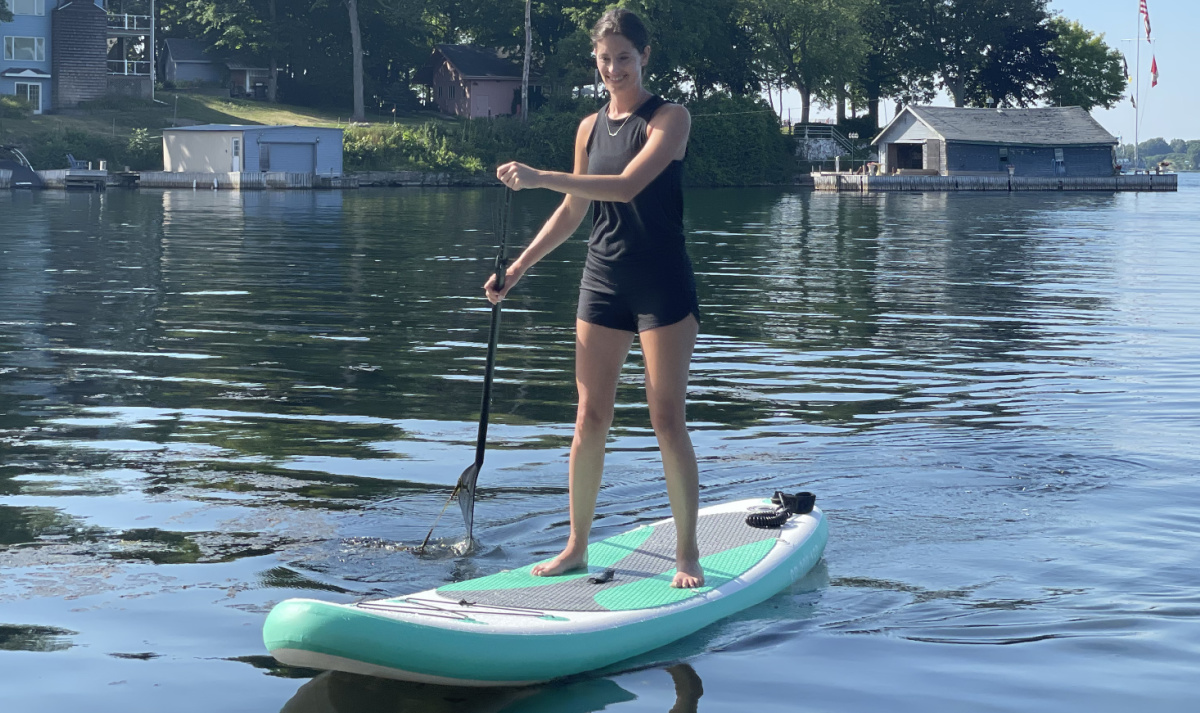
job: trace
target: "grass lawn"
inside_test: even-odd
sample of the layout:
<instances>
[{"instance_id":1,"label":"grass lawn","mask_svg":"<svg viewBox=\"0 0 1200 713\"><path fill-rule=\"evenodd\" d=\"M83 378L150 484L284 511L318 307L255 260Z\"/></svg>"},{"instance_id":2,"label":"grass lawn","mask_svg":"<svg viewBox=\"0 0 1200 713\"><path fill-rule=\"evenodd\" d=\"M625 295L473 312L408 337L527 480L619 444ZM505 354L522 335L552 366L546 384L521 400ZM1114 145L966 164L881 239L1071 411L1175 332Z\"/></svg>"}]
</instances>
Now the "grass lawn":
<instances>
[{"instance_id":1,"label":"grass lawn","mask_svg":"<svg viewBox=\"0 0 1200 713\"><path fill-rule=\"evenodd\" d=\"M233 124L258 124L345 127L350 113L348 109L340 114L335 111L179 91L159 91L155 97L163 104L117 98L109 98L80 109L19 119L0 119L0 143L15 143L60 128L69 128L105 136L127 139L132 129L145 127L156 137L164 127L214 123ZM416 125L431 121L454 123L453 119L431 112L419 112L395 117L396 124ZM392 124L391 113L385 116L368 116L369 123Z\"/></svg>"}]
</instances>

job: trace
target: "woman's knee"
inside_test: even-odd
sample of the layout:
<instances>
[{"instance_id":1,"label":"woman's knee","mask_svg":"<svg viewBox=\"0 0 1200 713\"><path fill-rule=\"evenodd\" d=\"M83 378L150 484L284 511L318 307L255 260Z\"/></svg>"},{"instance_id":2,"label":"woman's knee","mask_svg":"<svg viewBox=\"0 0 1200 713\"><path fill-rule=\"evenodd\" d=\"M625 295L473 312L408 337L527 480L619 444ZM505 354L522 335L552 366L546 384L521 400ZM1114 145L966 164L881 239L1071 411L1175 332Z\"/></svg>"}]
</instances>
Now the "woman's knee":
<instances>
[{"instance_id":1,"label":"woman's knee","mask_svg":"<svg viewBox=\"0 0 1200 713\"><path fill-rule=\"evenodd\" d=\"M687 431L685 408L683 403L650 403L650 418L652 427L658 437L672 438L686 435Z\"/></svg>"},{"instance_id":2,"label":"woman's knee","mask_svg":"<svg viewBox=\"0 0 1200 713\"><path fill-rule=\"evenodd\" d=\"M606 434L613 420L614 414L614 403L597 403L593 401L581 400L577 409L576 426L577 430L587 434Z\"/></svg>"}]
</instances>

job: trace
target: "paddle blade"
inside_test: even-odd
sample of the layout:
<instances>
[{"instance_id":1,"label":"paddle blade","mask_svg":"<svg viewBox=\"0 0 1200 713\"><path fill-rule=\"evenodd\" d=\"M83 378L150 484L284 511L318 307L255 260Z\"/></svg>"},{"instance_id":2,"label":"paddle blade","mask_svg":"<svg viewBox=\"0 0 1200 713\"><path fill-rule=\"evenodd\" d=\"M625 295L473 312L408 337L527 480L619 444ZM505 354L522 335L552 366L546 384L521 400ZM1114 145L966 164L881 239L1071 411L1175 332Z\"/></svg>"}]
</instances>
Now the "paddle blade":
<instances>
[{"instance_id":1,"label":"paddle blade","mask_svg":"<svg viewBox=\"0 0 1200 713\"><path fill-rule=\"evenodd\" d=\"M476 484L479 474L479 467L476 463L466 468L460 476L457 487L458 499L466 527L468 543L472 538L473 528L473 512L475 500Z\"/></svg>"}]
</instances>

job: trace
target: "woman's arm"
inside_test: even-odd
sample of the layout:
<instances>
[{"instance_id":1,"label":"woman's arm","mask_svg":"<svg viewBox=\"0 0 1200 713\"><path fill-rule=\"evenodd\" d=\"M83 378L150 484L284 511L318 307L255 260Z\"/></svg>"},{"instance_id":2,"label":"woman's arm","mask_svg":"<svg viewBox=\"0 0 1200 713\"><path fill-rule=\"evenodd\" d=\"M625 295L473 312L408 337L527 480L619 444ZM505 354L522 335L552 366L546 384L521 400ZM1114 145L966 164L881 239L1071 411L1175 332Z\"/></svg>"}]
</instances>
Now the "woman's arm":
<instances>
[{"instance_id":1,"label":"woman's arm","mask_svg":"<svg viewBox=\"0 0 1200 713\"><path fill-rule=\"evenodd\" d=\"M564 242L576 231L589 210L591 200L568 194L520 256L507 269L504 290L494 290L495 276L491 277L485 285L485 291L490 301L494 303L504 298L512 287L531 267ZM592 115L583 119L578 127L575 148L575 167L573 175L585 175L588 166L587 143L597 115Z\"/></svg>"},{"instance_id":2,"label":"woman's arm","mask_svg":"<svg viewBox=\"0 0 1200 713\"><path fill-rule=\"evenodd\" d=\"M690 130L690 114L682 105L668 104L654 114L649 123L648 141L620 175L591 175L538 170L516 162L507 163L497 168L497 177L514 191L529 188L545 188L587 200L597 200L611 202L629 202L637 195L673 161L684 158Z\"/></svg>"}]
</instances>

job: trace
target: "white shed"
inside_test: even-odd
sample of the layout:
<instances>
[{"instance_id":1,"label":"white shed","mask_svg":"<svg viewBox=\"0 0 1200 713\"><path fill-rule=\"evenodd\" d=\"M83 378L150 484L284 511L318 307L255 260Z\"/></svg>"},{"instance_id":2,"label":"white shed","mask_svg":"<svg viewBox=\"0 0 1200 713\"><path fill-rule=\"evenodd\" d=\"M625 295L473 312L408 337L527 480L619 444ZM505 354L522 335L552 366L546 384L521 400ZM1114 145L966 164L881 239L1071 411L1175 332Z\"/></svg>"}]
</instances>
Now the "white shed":
<instances>
[{"instance_id":1,"label":"white shed","mask_svg":"<svg viewBox=\"0 0 1200 713\"><path fill-rule=\"evenodd\" d=\"M277 126L214 124L163 129L164 172L204 172L208 173L275 172L304 173L325 176L341 176L343 171L342 129L326 127Z\"/></svg>"}]
</instances>

